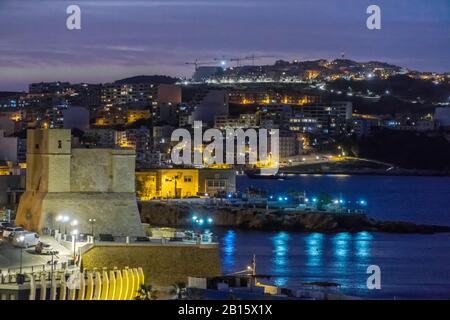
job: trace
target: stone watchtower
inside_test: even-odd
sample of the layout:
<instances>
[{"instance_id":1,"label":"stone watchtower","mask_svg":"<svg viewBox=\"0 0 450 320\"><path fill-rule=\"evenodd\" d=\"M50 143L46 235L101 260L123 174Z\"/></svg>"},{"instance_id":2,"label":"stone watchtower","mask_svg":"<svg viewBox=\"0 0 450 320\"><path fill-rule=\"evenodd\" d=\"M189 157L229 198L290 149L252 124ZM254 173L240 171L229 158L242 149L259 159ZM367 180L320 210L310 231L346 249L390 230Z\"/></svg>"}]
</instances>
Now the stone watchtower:
<instances>
[{"instance_id":1,"label":"stone watchtower","mask_svg":"<svg viewBox=\"0 0 450 320\"><path fill-rule=\"evenodd\" d=\"M64 215L77 220L79 224L76 228L82 233L91 233L91 226L88 219L95 219L95 234L105 233L117 236L140 236L144 234L140 221L135 194L135 154L134 150L75 147L71 147L71 130L61 129L37 129L27 131L27 163L26 190L20 201L16 219L16 224L23 226L27 229L39 232L44 228L58 228L57 215Z\"/></svg>"}]
</instances>

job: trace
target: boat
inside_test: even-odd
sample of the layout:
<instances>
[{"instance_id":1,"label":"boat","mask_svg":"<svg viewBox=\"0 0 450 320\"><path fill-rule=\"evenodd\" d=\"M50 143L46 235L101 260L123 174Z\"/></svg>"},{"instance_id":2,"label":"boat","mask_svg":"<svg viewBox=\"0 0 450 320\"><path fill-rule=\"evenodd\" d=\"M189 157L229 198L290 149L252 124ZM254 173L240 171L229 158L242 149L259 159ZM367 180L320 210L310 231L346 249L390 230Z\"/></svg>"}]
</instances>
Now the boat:
<instances>
[{"instance_id":1,"label":"boat","mask_svg":"<svg viewBox=\"0 0 450 320\"><path fill-rule=\"evenodd\" d=\"M282 173L272 174L266 174L262 173L259 169L255 170L246 170L245 173L249 178L254 179L262 179L281 180L286 180L290 179L286 175Z\"/></svg>"}]
</instances>

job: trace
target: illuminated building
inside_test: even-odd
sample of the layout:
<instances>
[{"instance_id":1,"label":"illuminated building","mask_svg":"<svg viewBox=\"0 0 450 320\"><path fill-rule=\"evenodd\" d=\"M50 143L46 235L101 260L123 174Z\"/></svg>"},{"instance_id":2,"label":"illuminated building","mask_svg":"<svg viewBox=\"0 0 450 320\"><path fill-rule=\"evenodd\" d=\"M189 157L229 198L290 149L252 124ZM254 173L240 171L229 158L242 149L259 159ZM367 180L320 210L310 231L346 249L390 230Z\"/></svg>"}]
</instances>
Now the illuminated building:
<instances>
[{"instance_id":1,"label":"illuminated building","mask_svg":"<svg viewBox=\"0 0 450 320\"><path fill-rule=\"evenodd\" d=\"M136 185L137 195L140 200L150 200L156 198L183 198L193 196L200 194L212 196L236 191L236 175L235 170L229 169L182 169L175 168L171 169L157 169L141 170L136 173Z\"/></svg>"},{"instance_id":2,"label":"illuminated building","mask_svg":"<svg viewBox=\"0 0 450 320\"><path fill-rule=\"evenodd\" d=\"M102 101L103 105L108 106L118 106L143 107L150 106L154 100L156 93L156 88L154 84L146 83L130 84L108 83L103 85L102 92Z\"/></svg>"},{"instance_id":3,"label":"illuminated building","mask_svg":"<svg viewBox=\"0 0 450 320\"><path fill-rule=\"evenodd\" d=\"M298 113L302 115L306 118L311 118L317 120L317 125L320 133L333 135L342 133L347 123L352 117L352 102L332 102L328 104L311 105L307 105L299 107L294 109L294 113Z\"/></svg>"},{"instance_id":4,"label":"illuminated building","mask_svg":"<svg viewBox=\"0 0 450 320\"><path fill-rule=\"evenodd\" d=\"M234 129L239 128L249 128L256 127L258 122L258 118L256 114L242 114L237 117L231 117L227 115L220 115L215 117L215 122L214 127L220 129L225 129L230 128Z\"/></svg>"},{"instance_id":5,"label":"illuminated building","mask_svg":"<svg viewBox=\"0 0 450 320\"><path fill-rule=\"evenodd\" d=\"M150 110L142 109L131 109L127 110L127 123L130 124L142 119L145 120L146 120L150 119L151 113L150 115Z\"/></svg>"}]
</instances>

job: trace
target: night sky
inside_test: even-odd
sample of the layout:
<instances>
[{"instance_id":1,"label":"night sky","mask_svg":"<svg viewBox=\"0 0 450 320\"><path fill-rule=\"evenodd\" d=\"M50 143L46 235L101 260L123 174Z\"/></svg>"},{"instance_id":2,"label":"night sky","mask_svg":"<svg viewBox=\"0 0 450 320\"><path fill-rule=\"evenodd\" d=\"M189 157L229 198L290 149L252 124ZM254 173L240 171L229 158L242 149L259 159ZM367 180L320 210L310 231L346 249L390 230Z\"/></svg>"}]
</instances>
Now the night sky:
<instances>
[{"instance_id":1,"label":"night sky","mask_svg":"<svg viewBox=\"0 0 450 320\"><path fill-rule=\"evenodd\" d=\"M166 74L174 76L191 76L193 66L184 65L188 60L212 61L215 57L261 55L291 60L296 59L338 58L344 51L347 58L358 60L380 60L423 71L450 72L450 0L200 0L139 0L97 0L66 1L62 0L0 0L0 90L25 90L29 82L40 81L103 82L140 74ZM82 11L82 31L68 31L66 27L66 7L70 4L79 4ZM382 10L382 29L374 31L366 29L366 7L371 4L378 4ZM257 63L272 63L276 58L263 58Z\"/></svg>"}]
</instances>

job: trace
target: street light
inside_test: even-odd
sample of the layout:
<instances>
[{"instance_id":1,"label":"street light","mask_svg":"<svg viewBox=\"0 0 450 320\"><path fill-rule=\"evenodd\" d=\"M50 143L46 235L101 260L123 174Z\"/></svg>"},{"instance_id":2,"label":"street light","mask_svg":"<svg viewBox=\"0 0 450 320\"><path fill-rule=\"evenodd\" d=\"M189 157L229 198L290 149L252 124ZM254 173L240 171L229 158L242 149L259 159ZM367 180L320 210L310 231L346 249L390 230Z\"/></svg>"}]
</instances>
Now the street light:
<instances>
[{"instance_id":1,"label":"street light","mask_svg":"<svg viewBox=\"0 0 450 320\"><path fill-rule=\"evenodd\" d=\"M25 239L26 238L22 235L18 237L17 240L19 242L20 248L20 272L18 273L22 274L23 258L23 243Z\"/></svg>"},{"instance_id":2,"label":"street light","mask_svg":"<svg viewBox=\"0 0 450 320\"><path fill-rule=\"evenodd\" d=\"M61 220L64 225L64 234L67 234L67 227L66 225L69 220L70 220L69 216L65 215L61 217Z\"/></svg>"},{"instance_id":3,"label":"street light","mask_svg":"<svg viewBox=\"0 0 450 320\"><path fill-rule=\"evenodd\" d=\"M61 232L61 222L63 218L63 217L62 215L59 215L56 217L56 221L59 222L58 225L58 231Z\"/></svg>"},{"instance_id":4,"label":"street light","mask_svg":"<svg viewBox=\"0 0 450 320\"><path fill-rule=\"evenodd\" d=\"M76 242L77 238L76 240L78 234L78 230L76 229L74 229L71 234L72 234L73 242L73 255L75 260L76 254Z\"/></svg>"},{"instance_id":5,"label":"street light","mask_svg":"<svg viewBox=\"0 0 450 320\"><path fill-rule=\"evenodd\" d=\"M89 222L91 225L91 233L93 238L95 239L94 230L94 226L96 222L96 219L95 218L91 218L90 217Z\"/></svg>"}]
</instances>

